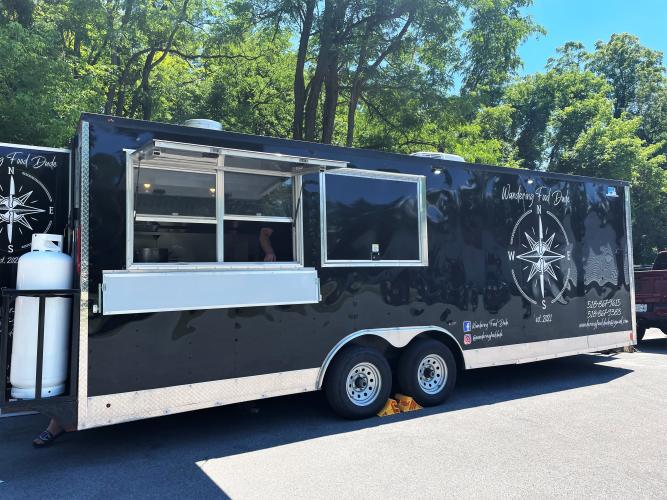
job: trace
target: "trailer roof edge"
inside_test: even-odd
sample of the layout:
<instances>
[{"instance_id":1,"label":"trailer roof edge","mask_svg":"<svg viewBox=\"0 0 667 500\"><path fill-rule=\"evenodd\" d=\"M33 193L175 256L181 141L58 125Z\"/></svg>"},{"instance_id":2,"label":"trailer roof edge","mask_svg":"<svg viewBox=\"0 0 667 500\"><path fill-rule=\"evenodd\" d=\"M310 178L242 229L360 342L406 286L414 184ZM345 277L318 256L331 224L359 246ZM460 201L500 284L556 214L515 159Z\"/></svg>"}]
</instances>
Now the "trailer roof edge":
<instances>
[{"instance_id":1,"label":"trailer roof edge","mask_svg":"<svg viewBox=\"0 0 667 500\"><path fill-rule=\"evenodd\" d=\"M204 137L216 138L225 137L256 141L269 140L287 145L294 144L300 145L305 148L316 148L325 151L352 151L356 154L382 156L415 164L422 164L426 166L437 164L449 167L468 168L507 173L512 172L537 175L544 178L564 180L600 182L620 186L630 186L630 181L594 177L552 172L515 168L493 165L445 160L414 156L407 154L361 148L341 146L301 140L251 134L225 130L215 130L191 127L184 125L122 117L96 113L82 112L79 120L102 121L116 125L124 125L144 129L162 130L168 133L179 133Z\"/></svg>"}]
</instances>

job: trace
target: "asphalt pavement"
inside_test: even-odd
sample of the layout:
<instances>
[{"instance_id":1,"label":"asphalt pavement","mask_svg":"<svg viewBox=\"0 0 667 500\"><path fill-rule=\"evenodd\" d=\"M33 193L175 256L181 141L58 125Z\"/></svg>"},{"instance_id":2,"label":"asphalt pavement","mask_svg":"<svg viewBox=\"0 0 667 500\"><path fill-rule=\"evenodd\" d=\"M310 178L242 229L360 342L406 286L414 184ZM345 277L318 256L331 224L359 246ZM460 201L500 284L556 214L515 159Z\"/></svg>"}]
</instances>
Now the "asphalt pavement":
<instances>
[{"instance_id":1,"label":"asphalt pavement","mask_svg":"<svg viewBox=\"0 0 667 500\"><path fill-rule=\"evenodd\" d=\"M0 419L0 499L27 498L272 498L385 498L389 497L472 498L582 497L597 498L667 498L667 337L651 329L639 352L608 355L583 355L531 364L474 370L463 374L454 395L445 405L406 414L354 422L341 420L331 414L319 392L230 406L67 434L51 449L33 450L30 441L48 422L41 414Z\"/></svg>"}]
</instances>

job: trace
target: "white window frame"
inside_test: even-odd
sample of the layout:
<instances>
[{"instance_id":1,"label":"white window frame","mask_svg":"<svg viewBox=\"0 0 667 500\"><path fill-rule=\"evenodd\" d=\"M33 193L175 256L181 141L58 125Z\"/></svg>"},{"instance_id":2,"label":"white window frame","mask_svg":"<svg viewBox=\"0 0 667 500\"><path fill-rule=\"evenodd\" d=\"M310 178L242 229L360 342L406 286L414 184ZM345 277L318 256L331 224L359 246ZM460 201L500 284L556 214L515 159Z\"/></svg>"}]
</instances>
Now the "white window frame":
<instances>
[{"instance_id":1,"label":"white window frame","mask_svg":"<svg viewBox=\"0 0 667 500\"><path fill-rule=\"evenodd\" d=\"M321 267L395 267L428 266L427 212L426 191L426 178L422 175L402 174L389 172L354 169L346 169L329 172L320 172L320 226L321 248ZM326 175L338 175L415 183L416 184L418 205L418 231L419 259L415 260L358 260L333 260L328 258L327 251L327 222L326 199Z\"/></svg>"},{"instance_id":2,"label":"white window frame","mask_svg":"<svg viewBox=\"0 0 667 500\"><path fill-rule=\"evenodd\" d=\"M299 173L270 171L246 168L224 167L225 151L231 156L264 159L268 158L289 163L301 163L320 164L318 159L308 159L276 154L217 148L218 154L216 160L180 167L172 157L164 166L158 159L155 165L138 167L155 169L216 174L216 219L203 217L144 215L137 216L134 205L135 186L134 171L135 165L133 154L136 150L125 149L126 157L126 269L137 271L201 270L215 270L228 269L235 270L258 269L271 270L303 268L303 210L301 206L302 186L302 177ZM134 263L134 226L135 220L192 222L216 224L216 253L218 262ZM298 208L294 217L251 216L225 214L224 205L224 171L249 174L268 175L292 178L293 211ZM224 220L241 220L292 223L293 231L293 261L281 262L224 262ZM188 149L211 149L205 146L192 145L185 145ZM329 162L339 167L343 162Z\"/></svg>"}]
</instances>

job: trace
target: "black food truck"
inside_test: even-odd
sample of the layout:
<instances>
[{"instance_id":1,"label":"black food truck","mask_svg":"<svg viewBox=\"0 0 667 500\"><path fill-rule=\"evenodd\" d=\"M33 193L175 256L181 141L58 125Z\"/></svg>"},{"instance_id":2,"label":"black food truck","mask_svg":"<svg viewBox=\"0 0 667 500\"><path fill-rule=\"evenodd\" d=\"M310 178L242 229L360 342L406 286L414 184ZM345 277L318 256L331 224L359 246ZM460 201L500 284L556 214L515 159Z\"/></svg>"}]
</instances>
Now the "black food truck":
<instances>
[{"instance_id":1,"label":"black food truck","mask_svg":"<svg viewBox=\"0 0 667 500\"><path fill-rule=\"evenodd\" d=\"M3 372L0 402L5 411L32 409L48 414L70 428L83 429L209 407L322 389L335 412L350 418L367 417L379 411L395 388L427 406L442 403L453 390L459 370L527 362L633 345L635 339L629 186L622 182L458 162L83 113L72 146L72 164L65 246L75 262L72 290L3 290L2 369L9 374L14 298L31 297L41 303L35 325L34 398L12 398L11 381ZM65 388L60 396L42 397L41 365L49 359L49 324L44 321L44 302L68 296L73 302Z\"/></svg>"}]
</instances>

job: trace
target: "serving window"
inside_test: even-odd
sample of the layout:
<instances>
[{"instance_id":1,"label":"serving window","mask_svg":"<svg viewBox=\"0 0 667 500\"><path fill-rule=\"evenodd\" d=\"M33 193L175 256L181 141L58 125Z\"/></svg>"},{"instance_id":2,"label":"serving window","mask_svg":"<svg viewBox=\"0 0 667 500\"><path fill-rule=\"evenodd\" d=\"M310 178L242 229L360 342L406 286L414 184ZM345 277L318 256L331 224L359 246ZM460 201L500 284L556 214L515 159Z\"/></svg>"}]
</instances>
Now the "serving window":
<instances>
[{"instance_id":1,"label":"serving window","mask_svg":"<svg viewBox=\"0 0 667 500\"><path fill-rule=\"evenodd\" d=\"M274 154L159 141L153 141L145 148L127 153L128 231L126 260L128 268L170 268L174 266L213 268L224 267L302 266L302 220L300 212L301 174L331 167L344 167L345 163Z\"/></svg>"},{"instance_id":2,"label":"serving window","mask_svg":"<svg viewBox=\"0 0 667 500\"><path fill-rule=\"evenodd\" d=\"M424 266L428 264L426 237L425 188L423 176L354 170L320 174L320 188L322 221L321 235L322 245L322 266Z\"/></svg>"}]
</instances>

